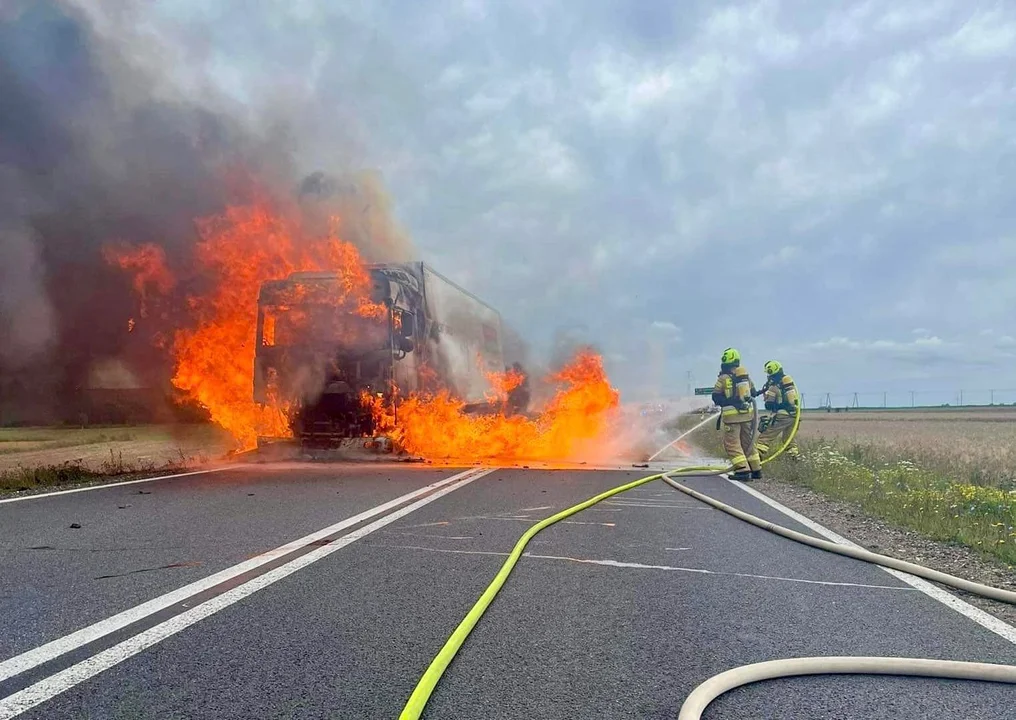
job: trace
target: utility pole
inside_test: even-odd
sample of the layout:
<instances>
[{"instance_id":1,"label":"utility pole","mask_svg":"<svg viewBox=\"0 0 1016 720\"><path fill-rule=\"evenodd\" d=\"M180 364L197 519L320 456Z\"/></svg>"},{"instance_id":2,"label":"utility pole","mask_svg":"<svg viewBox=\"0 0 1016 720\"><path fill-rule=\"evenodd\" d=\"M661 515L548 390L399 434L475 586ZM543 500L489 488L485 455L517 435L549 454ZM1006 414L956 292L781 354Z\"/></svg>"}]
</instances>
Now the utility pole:
<instances>
[{"instance_id":1,"label":"utility pole","mask_svg":"<svg viewBox=\"0 0 1016 720\"><path fill-rule=\"evenodd\" d=\"M887 392L883 391L883 408L886 409L887 407Z\"/></svg>"},{"instance_id":2,"label":"utility pole","mask_svg":"<svg viewBox=\"0 0 1016 720\"><path fill-rule=\"evenodd\" d=\"M911 407L914 408L915 406L915 393L914 391L910 391L911 401Z\"/></svg>"},{"instance_id":3,"label":"utility pole","mask_svg":"<svg viewBox=\"0 0 1016 720\"><path fill-rule=\"evenodd\" d=\"M964 401L963 392L962 388L959 392L959 405L963 407Z\"/></svg>"},{"instance_id":4,"label":"utility pole","mask_svg":"<svg viewBox=\"0 0 1016 720\"><path fill-rule=\"evenodd\" d=\"M692 396L692 373L689 369L686 374L687 386L687 394L689 397Z\"/></svg>"},{"instance_id":5,"label":"utility pole","mask_svg":"<svg viewBox=\"0 0 1016 720\"><path fill-rule=\"evenodd\" d=\"M993 389L989 391L990 393L990 405L994 406L994 391Z\"/></svg>"}]
</instances>

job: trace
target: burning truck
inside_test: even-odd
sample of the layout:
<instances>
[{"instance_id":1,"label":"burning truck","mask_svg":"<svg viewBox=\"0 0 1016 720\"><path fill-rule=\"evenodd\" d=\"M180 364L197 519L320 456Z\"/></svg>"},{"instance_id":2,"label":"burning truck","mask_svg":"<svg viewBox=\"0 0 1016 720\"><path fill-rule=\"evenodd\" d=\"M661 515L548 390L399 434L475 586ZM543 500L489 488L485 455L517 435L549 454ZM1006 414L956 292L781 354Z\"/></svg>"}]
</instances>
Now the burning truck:
<instances>
[{"instance_id":1,"label":"burning truck","mask_svg":"<svg viewBox=\"0 0 1016 720\"><path fill-rule=\"evenodd\" d=\"M303 445L331 446L349 438L377 436L384 422L398 423L399 402L414 394L443 390L462 403L466 412L497 412L505 408L491 400L497 393L497 378L505 373L500 314L492 307L421 262L367 264L363 269L369 276L369 297L349 294L350 279L340 272L294 272L286 278L264 282L259 290L253 382L255 403L285 410L292 433ZM528 399L525 381L508 390L508 412L525 412ZM259 446L270 438L258 438Z\"/></svg>"}]
</instances>

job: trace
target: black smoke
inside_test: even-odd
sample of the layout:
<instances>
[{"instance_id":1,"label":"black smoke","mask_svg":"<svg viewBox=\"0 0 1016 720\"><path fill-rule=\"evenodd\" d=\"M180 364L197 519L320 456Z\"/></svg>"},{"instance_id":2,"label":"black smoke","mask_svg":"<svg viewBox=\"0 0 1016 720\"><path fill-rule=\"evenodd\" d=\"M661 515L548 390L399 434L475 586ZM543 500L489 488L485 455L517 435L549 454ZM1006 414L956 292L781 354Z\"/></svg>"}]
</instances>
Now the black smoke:
<instances>
[{"instance_id":1,"label":"black smoke","mask_svg":"<svg viewBox=\"0 0 1016 720\"><path fill-rule=\"evenodd\" d=\"M355 177L344 184L316 178L303 186L290 158L295 147L276 118L266 131L225 105L190 96L160 74L158 65L135 38L128 43L74 5L60 0L8 0L0 10L0 423L74 420L81 414L84 390L96 382L97 368L123 367L119 383L170 391L171 360L155 341L185 319L160 315L141 318L130 278L105 260L102 249L111 243L155 244L163 249L170 267L184 266L196 240L194 219L217 213L228 203L242 202L249 188L237 178L256 177L260 188L301 200L310 218L353 206L357 244L363 246L371 234L384 238L370 259L401 259L408 254L408 243L392 223L380 181L372 176Z\"/></svg>"}]
</instances>

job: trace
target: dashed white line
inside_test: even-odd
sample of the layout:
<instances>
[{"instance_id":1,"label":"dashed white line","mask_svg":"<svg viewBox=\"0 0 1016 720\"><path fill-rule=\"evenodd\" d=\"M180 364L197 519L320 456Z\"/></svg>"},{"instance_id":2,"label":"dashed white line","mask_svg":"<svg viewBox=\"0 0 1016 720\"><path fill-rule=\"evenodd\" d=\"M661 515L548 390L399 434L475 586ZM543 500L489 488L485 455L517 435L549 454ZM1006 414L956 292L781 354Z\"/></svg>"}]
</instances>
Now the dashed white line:
<instances>
[{"instance_id":1,"label":"dashed white line","mask_svg":"<svg viewBox=\"0 0 1016 720\"><path fill-rule=\"evenodd\" d=\"M1012 643L1016 644L1016 628L990 614L983 611L925 580L894 569L880 566L880 569L965 616L978 624ZM728 481L787 516L831 541L857 548L862 547L855 543L743 483L727 479Z\"/></svg>"},{"instance_id":2,"label":"dashed white line","mask_svg":"<svg viewBox=\"0 0 1016 720\"><path fill-rule=\"evenodd\" d=\"M828 586L865 588L904 591L909 589L895 586L816 580L735 572L715 571L704 569L662 565L658 565L608 560L579 558L563 556L525 554L522 556L534 559L554 560L621 568L657 570L720 576L725 576L801 583Z\"/></svg>"},{"instance_id":3,"label":"dashed white line","mask_svg":"<svg viewBox=\"0 0 1016 720\"><path fill-rule=\"evenodd\" d=\"M561 561L626 569L653 570L719 576L778 581L826 586L864 588L908 592L913 589L899 586L816 580L778 576L773 576L745 573L719 571L697 568L627 562L605 559L591 559L562 556L522 553L522 558ZM380 547L441 553L479 555L492 555L505 557L510 554L505 552L463 550L404 545L400 546L386 545L374 545Z\"/></svg>"},{"instance_id":4,"label":"dashed white line","mask_svg":"<svg viewBox=\"0 0 1016 720\"><path fill-rule=\"evenodd\" d=\"M621 508L629 507L634 508L654 508L667 509L671 508L689 510L715 510L707 506L695 506L687 504L667 504L657 503L635 502L620 502L605 500L602 502Z\"/></svg>"}]
</instances>

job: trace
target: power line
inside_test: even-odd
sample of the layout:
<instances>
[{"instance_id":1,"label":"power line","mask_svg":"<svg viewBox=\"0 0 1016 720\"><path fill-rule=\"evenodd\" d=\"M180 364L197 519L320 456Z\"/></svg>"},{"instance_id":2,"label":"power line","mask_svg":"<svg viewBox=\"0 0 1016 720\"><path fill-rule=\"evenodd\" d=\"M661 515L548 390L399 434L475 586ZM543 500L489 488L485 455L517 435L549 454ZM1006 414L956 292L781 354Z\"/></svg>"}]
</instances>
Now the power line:
<instances>
[{"instance_id":1,"label":"power line","mask_svg":"<svg viewBox=\"0 0 1016 720\"><path fill-rule=\"evenodd\" d=\"M971 390L964 388L956 390L853 391L802 393L802 405L806 408L829 408L834 407L858 409L869 408L965 407L1016 406L1016 388L1002 388ZM820 399L817 405L813 402L816 397ZM807 402L809 397L813 399L812 403Z\"/></svg>"}]
</instances>

